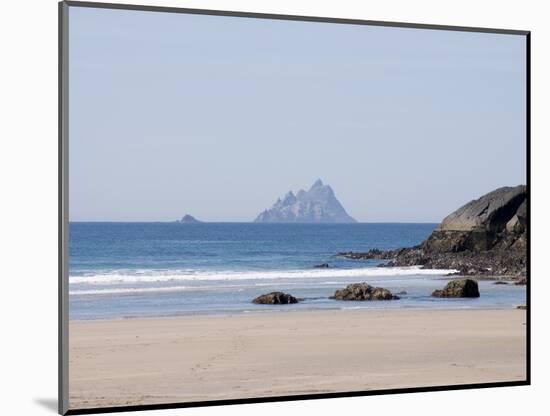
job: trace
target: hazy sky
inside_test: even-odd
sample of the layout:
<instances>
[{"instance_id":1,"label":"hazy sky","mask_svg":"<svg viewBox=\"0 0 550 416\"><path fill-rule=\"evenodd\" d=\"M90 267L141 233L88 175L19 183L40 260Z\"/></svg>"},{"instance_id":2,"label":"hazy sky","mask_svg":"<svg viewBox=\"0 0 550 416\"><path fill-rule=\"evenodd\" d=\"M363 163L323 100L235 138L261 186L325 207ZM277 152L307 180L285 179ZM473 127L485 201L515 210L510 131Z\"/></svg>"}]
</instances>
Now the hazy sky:
<instances>
[{"instance_id":1,"label":"hazy sky","mask_svg":"<svg viewBox=\"0 0 550 416\"><path fill-rule=\"evenodd\" d=\"M331 186L350 215L363 222L437 222L462 204L500 186L525 183L525 38L520 36L361 26L70 7L70 220L152 221L174 220L188 213L205 221L249 221L289 190L308 188L318 177Z\"/></svg>"}]
</instances>

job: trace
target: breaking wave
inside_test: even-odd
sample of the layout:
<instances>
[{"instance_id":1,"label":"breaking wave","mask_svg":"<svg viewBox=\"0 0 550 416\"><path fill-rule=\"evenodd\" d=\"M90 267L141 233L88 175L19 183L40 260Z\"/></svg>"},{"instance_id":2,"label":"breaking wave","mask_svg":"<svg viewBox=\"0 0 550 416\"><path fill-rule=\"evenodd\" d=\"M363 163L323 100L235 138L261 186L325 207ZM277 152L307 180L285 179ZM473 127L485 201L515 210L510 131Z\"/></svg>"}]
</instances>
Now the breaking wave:
<instances>
[{"instance_id":1,"label":"breaking wave","mask_svg":"<svg viewBox=\"0 0 550 416\"><path fill-rule=\"evenodd\" d=\"M95 274L70 276L68 281L72 285L110 285L171 282L200 281L223 281L256 280L297 279L375 277L379 278L401 276L439 276L448 274L457 271L444 269L421 269L421 266L412 266L410 267L379 267L344 269L296 270L250 271L213 271L181 270L122 270Z\"/></svg>"}]
</instances>

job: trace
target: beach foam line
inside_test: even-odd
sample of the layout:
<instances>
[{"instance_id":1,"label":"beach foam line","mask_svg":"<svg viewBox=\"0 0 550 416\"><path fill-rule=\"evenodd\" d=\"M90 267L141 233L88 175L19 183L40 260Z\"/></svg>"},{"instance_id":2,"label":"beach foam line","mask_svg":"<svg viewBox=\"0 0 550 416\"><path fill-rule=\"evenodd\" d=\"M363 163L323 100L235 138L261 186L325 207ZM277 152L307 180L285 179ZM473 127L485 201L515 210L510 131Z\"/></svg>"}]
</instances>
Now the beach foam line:
<instances>
[{"instance_id":1,"label":"beach foam line","mask_svg":"<svg viewBox=\"0 0 550 416\"><path fill-rule=\"evenodd\" d=\"M69 295L98 295L144 293L157 292L171 292L194 291L214 291L225 290L240 291L257 287L267 286L271 286L271 283L255 283L251 285L246 284L242 285L231 285L185 286L181 285L177 286L169 286L137 287L129 287L119 288L111 286L99 289L77 289L69 291ZM291 283L287 285L293 285L296 283Z\"/></svg>"},{"instance_id":2,"label":"beach foam line","mask_svg":"<svg viewBox=\"0 0 550 416\"><path fill-rule=\"evenodd\" d=\"M179 292L198 288L191 288L184 286L172 286L170 287L160 287L138 288L116 288L102 289L80 290L73 290L68 292L70 296L102 295L121 294L143 293L160 292Z\"/></svg>"},{"instance_id":3,"label":"beach foam line","mask_svg":"<svg viewBox=\"0 0 550 416\"><path fill-rule=\"evenodd\" d=\"M346 269L293 270L261 271L195 271L184 270L178 271L154 270L126 272L127 273L115 272L85 276L69 276L69 284L105 285L116 284L148 283L182 281L220 281L278 279L352 278L359 277L366 278L375 277L415 276L439 276L448 274L457 271L442 269L421 269L421 266L413 266L409 267L377 267Z\"/></svg>"}]
</instances>

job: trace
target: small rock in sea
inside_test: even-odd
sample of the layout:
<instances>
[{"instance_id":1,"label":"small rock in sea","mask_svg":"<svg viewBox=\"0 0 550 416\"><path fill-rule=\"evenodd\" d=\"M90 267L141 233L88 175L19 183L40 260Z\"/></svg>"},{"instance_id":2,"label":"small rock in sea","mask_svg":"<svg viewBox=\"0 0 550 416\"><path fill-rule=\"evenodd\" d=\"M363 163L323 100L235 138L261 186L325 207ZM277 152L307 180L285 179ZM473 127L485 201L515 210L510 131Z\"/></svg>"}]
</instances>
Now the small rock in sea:
<instances>
[{"instance_id":1,"label":"small rock in sea","mask_svg":"<svg viewBox=\"0 0 550 416\"><path fill-rule=\"evenodd\" d=\"M519 305L515 308L521 310L526 310L527 308L527 306L525 305Z\"/></svg>"},{"instance_id":2,"label":"small rock in sea","mask_svg":"<svg viewBox=\"0 0 550 416\"><path fill-rule=\"evenodd\" d=\"M185 216L180 219L182 220L176 221L183 224L192 223L198 223L202 222L198 220L192 216L188 214L185 215Z\"/></svg>"},{"instance_id":3,"label":"small rock in sea","mask_svg":"<svg viewBox=\"0 0 550 416\"><path fill-rule=\"evenodd\" d=\"M396 293L399 295L407 295L407 291L403 290L400 291Z\"/></svg>"},{"instance_id":4,"label":"small rock in sea","mask_svg":"<svg viewBox=\"0 0 550 416\"><path fill-rule=\"evenodd\" d=\"M497 281L493 283L496 285L507 285L508 283L504 281Z\"/></svg>"},{"instance_id":5,"label":"small rock in sea","mask_svg":"<svg viewBox=\"0 0 550 416\"><path fill-rule=\"evenodd\" d=\"M525 278L523 278L515 282L515 285L526 285L527 283L527 279Z\"/></svg>"},{"instance_id":6,"label":"small rock in sea","mask_svg":"<svg viewBox=\"0 0 550 416\"><path fill-rule=\"evenodd\" d=\"M330 267L328 263L324 263L316 265L315 264L314 268L328 268Z\"/></svg>"},{"instance_id":7,"label":"small rock in sea","mask_svg":"<svg viewBox=\"0 0 550 416\"><path fill-rule=\"evenodd\" d=\"M336 290L334 296L330 297L331 299L340 300L370 301L371 300L396 300L400 298L392 293L388 289L377 287L373 287L365 283L357 283L355 284L349 284L345 289Z\"/></svg>"},{"instance_id":8,"label":"small rock in sea","mask_svg":"<svg viewBox=\"0 0 550 416\"><path fill-rule=\"evenodd\" d=\"M472 279L458 279L450 281L443 290L435 290L432 294L433 297L453 298L460 297L472 298L476 298L480 296L478 287L478 283Z\"/></svg>"},{"instance_id":9,"label":"small rock in sea","mask_svg":"<svg viewBox=\"0 0 550 416\"><path fill-rule=\"evenodd\" d=\"M256 304L293 304L298 303L298 299L291 295L286 293L280 292L272 292L270 293L261 295L255 298L252 302Z\"/></svg>"}]
</instances>

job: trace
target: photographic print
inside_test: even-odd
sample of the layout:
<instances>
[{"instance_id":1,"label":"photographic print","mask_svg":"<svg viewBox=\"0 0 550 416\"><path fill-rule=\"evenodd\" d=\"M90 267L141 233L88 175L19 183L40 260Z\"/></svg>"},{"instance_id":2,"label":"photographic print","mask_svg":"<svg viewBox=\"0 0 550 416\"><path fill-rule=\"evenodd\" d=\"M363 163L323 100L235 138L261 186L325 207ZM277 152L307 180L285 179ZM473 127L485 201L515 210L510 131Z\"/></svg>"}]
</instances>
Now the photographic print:
<instances>
[{"instance_id":1,"label":"photographic print","mask_svg":"<svg viewBox=\"0 0 550 416\"><path fill-rule=\"evenodd\" d=\"M69 2L61 5L63 29L63 136L66 251L62 277L64 329L64 412L170 405L176 406L349 395L528 383L528 243L529 222L528 157L528 33L376 24L274 16L99 7Z\"/></svg>"}]
</instances>

